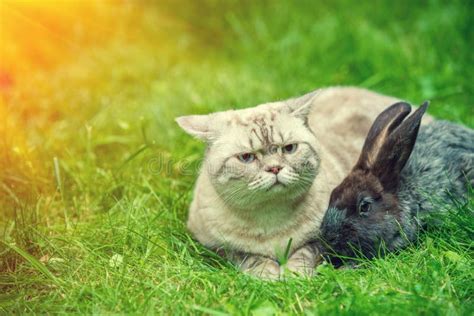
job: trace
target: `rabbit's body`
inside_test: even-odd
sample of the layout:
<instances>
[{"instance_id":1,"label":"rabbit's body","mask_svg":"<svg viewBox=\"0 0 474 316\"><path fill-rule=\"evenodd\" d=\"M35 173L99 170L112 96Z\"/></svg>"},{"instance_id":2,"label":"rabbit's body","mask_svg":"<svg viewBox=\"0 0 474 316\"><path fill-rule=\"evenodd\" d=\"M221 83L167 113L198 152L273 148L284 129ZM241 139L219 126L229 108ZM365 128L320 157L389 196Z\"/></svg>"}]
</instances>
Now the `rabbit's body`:
<instances>
[{"instance_id":1,"label":"rabbit's body","mask_svg":"<svg viewBox=\"0 0 474 316\"><path fill-rule=\"evenodd\" d=\"M413 240L420 225L424 224L423 217L428 213L442 210L444 205L449 203L456 199L461 200L466 198L468 185L474 185L474 130L446 121L435 121L427 125L421 126L415 146L409 159L401 174L399 191L397 195L405 223L403 228L406 236L401 236L398 247L406 244L408 240Z\"/></svg>"},{"instance_id":2,"label":"rabbit's body","mask_svg":"<svg viewBox=\"0 0 474 316\"><path fill-rule=\"evenodd\" d=\"M393 251L403 247L414 240L426 214L444 209L446 203L467 198L468 184L474 185L474 131L465 127L444 121L436 121L420 128L421 119L428 104L424 104L412 115L406 118L411 110L410 104L396 103L381 113L374 122L368 134L358 161L347 177L332 191L329 205L320 228L324 252L337 263L341 257L351 257L362 255L369 258L381 253L382 249Z\"/></svg>"}]
</instances>

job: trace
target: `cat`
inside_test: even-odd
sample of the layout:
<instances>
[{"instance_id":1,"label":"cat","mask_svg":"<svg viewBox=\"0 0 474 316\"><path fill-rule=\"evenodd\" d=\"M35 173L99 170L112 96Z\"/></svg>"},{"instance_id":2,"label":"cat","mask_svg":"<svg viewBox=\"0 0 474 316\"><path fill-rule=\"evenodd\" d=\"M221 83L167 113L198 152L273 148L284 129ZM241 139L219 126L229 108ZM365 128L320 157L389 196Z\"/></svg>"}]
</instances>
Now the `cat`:
<instances>
[{"instance_id":1,"label":"cat","mask_svg":"<svg viewBox=\"0 0 474 316\"><path fill-rule=\"evenodd\" d=\"M332 87L317 90L297 98L262 104L252 108L178 117L176 121L186 132L207 143L204 163L195 186L193 201L190 206L187 228L199 242L225 256L247 273L266 279L279 279L286 270L299 275L311 276L320 258L320 253L313 241L318 233L318 228L327 206L331 190L343 179L355 162L371 123L383 109L400 100L363 89L351 87Z\"/></svg>"}]
</instances>

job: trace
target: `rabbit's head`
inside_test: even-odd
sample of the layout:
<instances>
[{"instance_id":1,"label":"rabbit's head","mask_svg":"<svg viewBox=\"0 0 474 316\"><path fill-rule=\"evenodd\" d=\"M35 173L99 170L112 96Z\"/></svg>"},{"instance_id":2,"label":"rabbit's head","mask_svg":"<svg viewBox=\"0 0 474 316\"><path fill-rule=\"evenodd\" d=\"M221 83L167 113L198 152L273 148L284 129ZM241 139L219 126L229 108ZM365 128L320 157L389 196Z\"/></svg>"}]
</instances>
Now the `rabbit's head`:
<instances>
[{"instance_id":1,"label":"rabbit's head","mask_svg":"<svg viewBox=\"0 0 474 316\"><path fill-rule=\"evenodd\" d=\"M325 251L334 263L341 263L340 258L360 256L371 258L379 253L381 249L391 250L396 249L403 237L404 215L400 207L397 195L400 183L400 174L412 151L417 137L421 119L428 105L427 101L405 120L411 110L410 104L401 102L392 105L384 111L377 117L368 134L358 161L348 176L332 192L328 209L321 224L321 236Z\"/></svg>"}]
</instances>

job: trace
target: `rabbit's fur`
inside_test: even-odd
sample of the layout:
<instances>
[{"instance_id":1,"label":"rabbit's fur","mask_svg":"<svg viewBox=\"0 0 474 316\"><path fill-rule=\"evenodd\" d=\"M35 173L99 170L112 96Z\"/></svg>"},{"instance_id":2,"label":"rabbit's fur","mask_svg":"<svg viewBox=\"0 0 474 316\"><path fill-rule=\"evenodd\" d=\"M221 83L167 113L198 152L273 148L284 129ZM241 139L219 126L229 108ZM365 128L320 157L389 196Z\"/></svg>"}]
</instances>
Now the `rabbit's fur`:
<instances>
[{"instance_id":1,"label":"rabbit's fur","mask_svg":"<svg viewBox=\"0 0 474 316\"><path fill-rule=\"evenodd\" d=\"M332 193L329 207L323 219L321 226L322 247L335 264L341 263L340 258L357 256L370 257L383 253L382 250L391 251L402 248L415 239L418 231L423 222L423 216L428 213L440 210L444 204L451 202L453 198L460 200L467 198L468 185L474 185L474 131L465 127L445 121L436 121L421 127L417 140L419 125L427 105L426 103L407 119L403 121L410 111L410 106L405 103L396 103L381 113L374 123L368 135L358 162L351 172Z\"/></svg>"},{"instance_id":2,"label":"rabbit's fur","mask_svg":"<svg viewBox=\"0 0 474 316\"><path fill-rule=\"evenodd\" d=\"M438 210L442 204L450 203L454 199L462 199L466 197L468 186L474 187L474 130L446 121L435 121L426 126L422 126L413 152L406 166L401 174L401 187L398 195L401 208L408 214L411 220L408 224L412 236L419 224L423 223L422 218L426 213Z\"/></svg>"}]
</instances>

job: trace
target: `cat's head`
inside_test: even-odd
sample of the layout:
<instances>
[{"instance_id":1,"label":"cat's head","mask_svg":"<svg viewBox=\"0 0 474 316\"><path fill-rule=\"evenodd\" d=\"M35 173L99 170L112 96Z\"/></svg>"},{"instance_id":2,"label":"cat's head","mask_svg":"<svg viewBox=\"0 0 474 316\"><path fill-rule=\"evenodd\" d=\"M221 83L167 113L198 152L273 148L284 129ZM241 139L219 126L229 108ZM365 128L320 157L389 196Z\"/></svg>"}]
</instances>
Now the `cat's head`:
<instances>
[{"instance_id":1,"label":"cat's head","mask_svg":"<svg viewBox=\"0 0 474 316\"><path fill-rule=\"evenodd\" d=\"M259 205L263 206L281 202L287 203L302 197L310 188L319 168L318 144L314 135L307 125L307 117L310 110L312 97L302 98L265 104L252 108L213 113L208 115L195 115L179 117L175 120L186 132L206 142L208 146L204 172L208 172L212 183L221 198L230 206L245 210Z\"/></svg>"}]
</instances>

